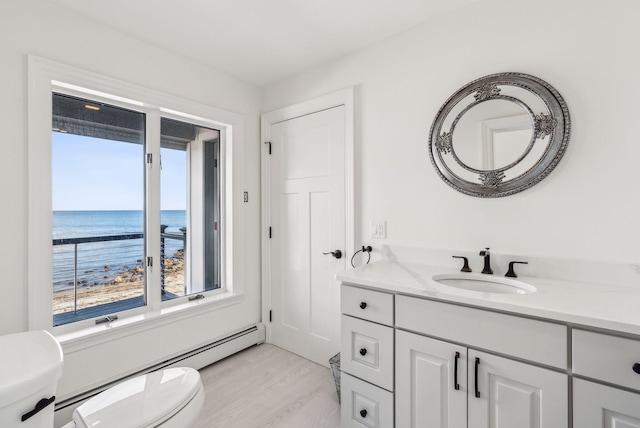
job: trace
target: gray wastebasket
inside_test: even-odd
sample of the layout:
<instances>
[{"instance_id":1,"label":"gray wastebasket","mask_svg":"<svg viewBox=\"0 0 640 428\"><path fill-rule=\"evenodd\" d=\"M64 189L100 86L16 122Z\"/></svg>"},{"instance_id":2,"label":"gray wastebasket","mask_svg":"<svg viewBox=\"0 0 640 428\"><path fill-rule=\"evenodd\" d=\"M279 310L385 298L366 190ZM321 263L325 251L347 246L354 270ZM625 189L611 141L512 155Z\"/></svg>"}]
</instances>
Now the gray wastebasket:
<instances>
[{"instance_id":1,"label":"gray wastebasket","mask_svg":"<svg viewBox=\"0 0 640 428\"><path fill-rule=\"evenodd\" d=\"M335 384L338 398L339 402L341 402L340 374L340 353L339 353L329 359L329 363L331 368Z\"/></svg>"}]
</instances>

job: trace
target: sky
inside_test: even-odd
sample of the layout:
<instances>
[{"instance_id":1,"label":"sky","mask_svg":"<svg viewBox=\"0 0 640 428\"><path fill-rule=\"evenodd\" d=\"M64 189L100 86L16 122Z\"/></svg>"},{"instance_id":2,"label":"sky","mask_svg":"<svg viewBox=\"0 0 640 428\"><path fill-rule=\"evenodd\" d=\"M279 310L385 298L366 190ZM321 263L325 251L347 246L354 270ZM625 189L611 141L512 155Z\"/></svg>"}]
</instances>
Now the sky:
<instances>
[{"instance_id":1,"label":"sky","mask_svg":"<svg viewBox=\"0 0 640 428\"><path fill-rule=\"evenodd\" d=\"M55 132L52 132L52 210L57 211L90 210L142 210L144 202L144 151L142 145ZM161 196L161 210L186 210L186 152L176 150L162 149Z\"/></svg>"}]
</instances>

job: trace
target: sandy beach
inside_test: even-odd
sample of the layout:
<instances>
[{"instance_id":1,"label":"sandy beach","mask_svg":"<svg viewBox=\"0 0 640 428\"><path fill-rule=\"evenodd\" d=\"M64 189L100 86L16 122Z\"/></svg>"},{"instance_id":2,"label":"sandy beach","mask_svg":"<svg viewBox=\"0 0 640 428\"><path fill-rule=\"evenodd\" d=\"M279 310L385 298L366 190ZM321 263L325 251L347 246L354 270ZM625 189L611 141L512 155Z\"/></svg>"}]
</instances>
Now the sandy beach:
<instances>
[{"instance_id":1,"label":"sandy beach","mask_svg":"<svg viewBox=\"0 0 640 428\"><path fill-rule=\"evenodd\" d=\"M143 269L139 267L112 275L108 284L92 286L82 285L77 287L77 295L78 309L85 308L121 300L142 296L144 292L144 282ZM178 296L184 296L184 267L182 258L165 259L165 291ZM53 313L58 314L74 310L74 289L53 292Z\"/></svg>"}]
</instances>

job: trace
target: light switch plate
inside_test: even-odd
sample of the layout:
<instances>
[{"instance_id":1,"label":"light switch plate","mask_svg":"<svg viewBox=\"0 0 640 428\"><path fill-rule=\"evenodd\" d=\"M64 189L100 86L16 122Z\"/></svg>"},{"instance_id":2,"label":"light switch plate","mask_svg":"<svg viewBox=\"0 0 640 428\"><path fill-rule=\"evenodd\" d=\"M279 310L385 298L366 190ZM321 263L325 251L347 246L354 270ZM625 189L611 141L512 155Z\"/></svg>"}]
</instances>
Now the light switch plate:
<instances>
[{"instance_id":1,"label":"light switch plate","mask_svg":"<svg viewBox=\"0 0 640 428\"><path fill-rule=\"evenodd\" d=\"M369 235L371 238L386 239L386 221L370 221L369 230Z\"/></svg>"}]
</instances>

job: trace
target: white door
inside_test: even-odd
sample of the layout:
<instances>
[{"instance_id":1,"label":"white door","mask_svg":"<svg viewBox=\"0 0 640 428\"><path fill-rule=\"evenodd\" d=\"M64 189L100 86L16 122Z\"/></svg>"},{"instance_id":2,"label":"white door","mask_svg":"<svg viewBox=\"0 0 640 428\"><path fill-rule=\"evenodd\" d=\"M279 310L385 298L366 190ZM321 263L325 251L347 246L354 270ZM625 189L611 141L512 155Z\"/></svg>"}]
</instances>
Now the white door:
<instances>
[{"instance_id":1,"label":"white door","mask_svg":"<svg viewBox=\"0 0 640 428\"><path fill-rule=\"evenodd\" d=\"M346 269L346 261L350 255L346 254L345 173L345 106L338 106L329 109L272 124L270 128L269 183L269 220L270 236L268 240L271 308L270 339L273 344L328 367L328 359L340 350L340 325L339 282L335 280L335 273ZM340 251L340 258L327 253Z\"/></svg>"},{"instance_id":2,"label":"white door","mask_svg":"<svg viewBox=\"0 0 640 428\"><path fill-rule=\"evenodd\" d=\"M467 428L467 371L466 348L437 340L402 331L396 331L396 427L411 428Z\"/></svg>"},{"instance_id":3,"label":"white door","mask_svg":"<svg viewBox=\"0 0 640 428\"><path fill-rule=\"evenodd\" d=\"M568 375L473 350L468 351L468 428L568 428Z\"/></svg>"},{"instance_id":4,"label":"white door","mask_svg":"<svg viewBox=\"0 0 640 428\"><path fill-rule=\"evenodd\" d=\"M574 427L579 428L640 428L640 394L633 393L602 385L574 378L573 402Z\"/></svg>"}]
</instances>

